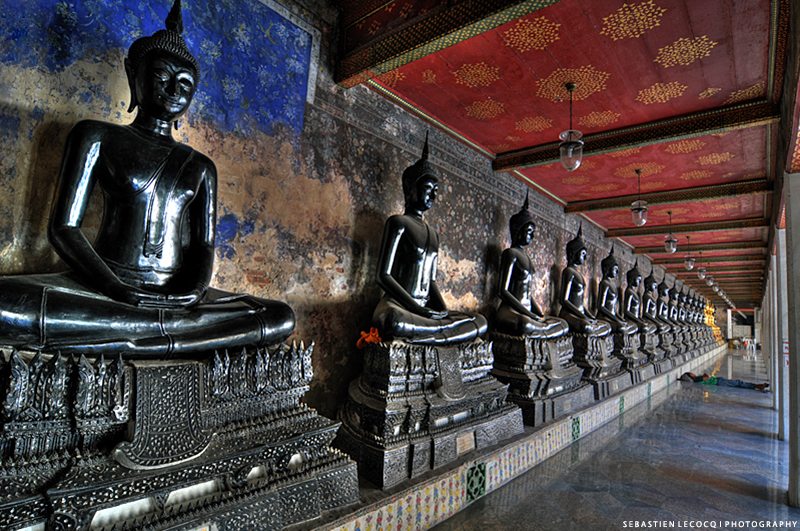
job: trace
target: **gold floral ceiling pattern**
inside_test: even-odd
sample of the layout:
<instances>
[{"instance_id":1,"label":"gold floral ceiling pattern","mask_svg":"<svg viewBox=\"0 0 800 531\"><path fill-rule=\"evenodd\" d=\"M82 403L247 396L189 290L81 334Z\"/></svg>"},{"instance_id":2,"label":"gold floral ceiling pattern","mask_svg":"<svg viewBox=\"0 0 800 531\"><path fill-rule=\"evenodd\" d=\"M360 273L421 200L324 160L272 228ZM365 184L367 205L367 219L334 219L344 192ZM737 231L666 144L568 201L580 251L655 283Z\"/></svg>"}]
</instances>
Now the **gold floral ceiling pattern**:
<instances>
[{"instance_id":1,"label":"gold floral ceiling pattern","mask_svg":"<svg viewBox=\"0 0 800 531\"><path fill-rule=\"evenodd\" d=\"M642 169L641 192L652 206L646 230L669 224L666 215L658 217L658 207L668 204L676 212L686 207L686 215L675 216L674 223L694 224L770 217L772 203L764 184L777 173L764 162L775 151L777 106L784 78L787 42L785 24L788 0L561 0L542 3L539 9L522 13L523 2L507 8L518 13L497 25L480 27L487 19L474 23L471 35L453 39L447 47L429 51L425 42L415 58L396 67L402 75L380 79L381 92L406 104L489 157L498 171L506 171L563 202L566 213L581 214L610 231L637 231L630 218L629 204L639 191L635 169ZM584 161L575 172L566 173L557 161L558 133L570 127L570 119L586 140ZM720 196L739 205L738 194L754 199L745 210L709 210L700 202ZM441 2L435 8L460 13L474 2ZM571 114L565 83L576 82ZM403 34L400 23L393 22L393 32ZM433 37L447 41L453 33ZM633 246L636 239L621 238Z\"/></svg>"},{"instance_id":2,"label":"gold floral ceiling pattern","mask_svg":"<svg viewBox=\"0 0 800 531\"><path fill-rule=\"evenodd\" d=\"M481 87L486 87L499 80L500 78L498 74L500 68L490 66L483 62L472 64L464 64L453 73L456 78L456 83L466 85L474 88Z\"/></svg>"},{"instance_id":3,"label":"gold floral ceiling pattern","mask_svg":"<svg viewBox=\"0 0 800 531\"><path fill-rule=\"evenodd\" d=\"M676 81L668 83L657 83L639 92L636 100L646 105L657 103L665 103L675 98L680 97L687 88L687 86L683 85Z\"/></svg>"},{"instance_id":4,"label":"gold floral ceiling pattern","mask_svg":"<svg viewBox=\"0 0 800 531\"><path fill-rule=\"evenodd\" d=\"M692 39L681 38L673 44L660 49L657 56L653 61L661 64L664 68L668 68L678 65L689 65L696 60L710 55L711 50L719 43L709 40L706 35Z\"/></svg>"},{"instance_id":5,"label":"gold floral ceiling pattern","mask_svg":"<svg viewBox=\"0 0 800 531\"><path fill-rule=\"evenodd\" d=\"M574 101L584 100L599 91L607 89L605 84L611 73L599 71L590 65L575 69L557 69L540 82L536 95L554 102L559 102L569 100L570 96L564 85L569 82L573 82L578 85L572 96Z\"/></svg>"},{"instance_id":6,"label":"gold floral ceiling pattern","mask_svg":"<svg viewBox=\"0 0 800 531\"><path fill-rule=\"evenodd\" d=\"M652 0L638 4L623 4L615 13L603 18L603 28L600 32L601 35L606 35L615 41L625 38L638 38L647 31L659 26L660 21L666 10L657 6Z\"/></svg>"},{"instance_id":7,"label":"gold floral ceiling pattern","mask_svg":"<svg viewBox=\"0 0 800 531\"><path fill-rule=\"evenodd\" d=\"M510 29L504 33L506 41L506 45L521 53L531 50L543 50L549 45L559 39L558 32L560 25L552 22L543 17L539 17L534 19L521 19Z\"/></svg>"}]
</instances>

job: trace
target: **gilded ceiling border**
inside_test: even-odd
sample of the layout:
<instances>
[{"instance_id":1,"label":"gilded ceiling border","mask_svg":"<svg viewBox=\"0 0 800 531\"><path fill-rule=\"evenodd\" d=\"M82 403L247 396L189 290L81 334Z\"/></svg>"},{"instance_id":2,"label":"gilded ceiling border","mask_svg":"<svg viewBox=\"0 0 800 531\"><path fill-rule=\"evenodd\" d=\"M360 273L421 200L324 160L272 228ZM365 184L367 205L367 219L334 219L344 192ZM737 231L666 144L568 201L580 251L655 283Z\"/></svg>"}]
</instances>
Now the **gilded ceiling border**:
<instances>
[{"instance_id":1,"label":"gilded ceiling border","mask_svg":"<svg viewBox=\"0 0 800 531\"><path fill-rule=\"evenodd\" d=\"M516 1L468 0L457 4L449 9L435 13L410 25L391 32L376 42L370 43L345 55L336 66L335 81L346 89L456 44L529 14L559 2L561 0L529 0L521 2Z\"/></svg>"}]
</instances>

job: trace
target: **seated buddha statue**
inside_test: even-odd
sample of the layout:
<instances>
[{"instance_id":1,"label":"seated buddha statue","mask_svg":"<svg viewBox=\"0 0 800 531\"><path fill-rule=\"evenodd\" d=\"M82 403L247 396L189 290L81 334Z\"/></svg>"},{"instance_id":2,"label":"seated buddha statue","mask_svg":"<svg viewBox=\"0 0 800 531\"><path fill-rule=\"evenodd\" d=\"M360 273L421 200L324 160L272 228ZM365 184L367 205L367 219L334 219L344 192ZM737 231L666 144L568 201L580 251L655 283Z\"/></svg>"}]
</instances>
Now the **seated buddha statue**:
<instances>
[{"instance_id":1,"label":"seated buddha statue","mask_svg":"<svg viewBox=\"0 0 800 531\"><path fill-rule=\"evenodd\" d=\"M634 266L626 273L627 281L627 286L624 293L623 310L623 314L627 320L638 325L640 332L647 335L651 335L655 333L657 328L654 324L645 320L643 313L643 304L638 292L638 289L642 281L642 276L635 263Z\"/></svg>"},{"instance_id":2,"label":"seated buddha statue","mask_svg":"<svg viewBox=\"0 0 800 531\"><path fill-rule=\"evenodd\" d=\"M572 332L596 336L607 336L611 331L611 325L603 320L596 319L595 315L584 305L586 291L586 283L578 268L585 263L587 250L582 240L582 227L580 227L576 237L566 245L567 261L567 266L562 272L560 294L561 307L559 317L567 322Z\"/></svg>"},{"instance_id":3,"label":"seated buddha statue","mask_svg":"<svg viewBox=\"0 0 800 531\"><path fill-rule=\"evenodd\" d=\"M658 327L659 334L671 333L671 325L661 317L658 310L659 304L657 299L658 295L658 284L652 272L645 278L644 283L643 308L643 318Z\"/></svg>"},{"instance_id":4,"label":"seated buddha statue","mask_svg":"<svg viewBox=\"0 0 800 531\"><path fill-rule=\"evenodd\" d=\"M531 290L534 272L530 258L523 248L532 241L535 230L534 218L529 211L529 202L527 194L522 210L510 217L511 247L504 250L501 257L499 296L499 302L496 314L494 327L497 332L514 336L523 336L539 338L553 338L563 336L570 329L564 320L546 316L531 295Z\"/></svg>"},{"instance_id":5,"label":"seated buddha statue","mask_svg":"<svg viewBox=\"0 0 800 531\"><path fill-rule=\"evenodd\" d=\"M611 250L608 256L601 261L601 268L603 277L598 287L598 295L596 300L597 314L610 324L614 332L624 335L634 334L638 328L636 324L631 322L627 322L618 315L619 309L619 299L617 286L613 283L619 274L619 266L614 254L613 243Z\"/></svg>"},{"instance_id":6,"label":"seated buddha statue","mask_svg":"<svg viewBox=\"0 0 800 531\"><path fill-rule=\"evenodd\" d=\"M423 213L432 207L438 193L438 180L433 166L428 160L428 143L427 136L421 159L403 172L402 183L405 200L405 214L391 216L386 222L377 267L377 283L385 291L373 314L373 323L382 338L401 340L413 344L446 346L476 339L487 331L488 325L486 318L482 315L448 310L436 284L439 242L437 233L422 219Z\"/></svg>"},{"instance_id":7,"label":"seated buddha statue","mask_svg":"<svg viewBox=\"0 0 800 531\"><path fill-rule=\"evenodd\" d=\"M274 344L290 336L296 323L292 309L285 303L223 292L209 287L214 259L217 180L216 167L208 157L175 140L171 133L176 121L187 111L199 82L199 67L181 35L183 28L180 1L176 1L166 21L166 29L134 41L124 62L131 93L130 111L138 109L134 121L125 126L91 120L78 121L68 135L48 226L48 240L70 270L64 273L0 278L0 344L29 349L92 355L111 352L130 357L162 358L211 352L215 349ZM92 192L98 186L104 197L104 217L93 245L81 229Z\"/></svg>"}]
</instances>

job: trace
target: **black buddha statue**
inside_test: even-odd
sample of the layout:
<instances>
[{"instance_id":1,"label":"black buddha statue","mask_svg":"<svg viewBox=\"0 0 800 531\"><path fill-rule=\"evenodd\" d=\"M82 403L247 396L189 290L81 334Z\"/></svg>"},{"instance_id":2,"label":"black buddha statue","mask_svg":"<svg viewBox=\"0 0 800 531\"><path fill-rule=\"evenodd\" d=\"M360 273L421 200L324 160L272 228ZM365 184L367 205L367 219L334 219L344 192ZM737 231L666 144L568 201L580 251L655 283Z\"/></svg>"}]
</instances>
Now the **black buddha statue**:
<instances>
[{"instance_id":1,"label":"black buddha statue","mask_svg":"<svg viewBox=\"0 0 800 531\"><path fill-rule=\"evenodd\" d=\"M513 336L523 336L539 338L554 338L562 336L570 329L564 320L546 316L531 295L531 290L534 271L529 257L523 248L532 241L535 230L535 222L529 211L529 202L527 194L522 210L510 217L511 247L504 250L501 257L499 296L499 302L496 314L494 327L495 331Z\"/></svg>"},{"instance_id":2,"label":"black buddha statue","mask_svg":"<svg viewBox=\"0 0 800 531\"><path fill-rule=\"evenodd\" d=\"M384 340L398 339L413 344L436 345L449 345L476 339L487 331L488 325L486 318L481 315L447 310L435 280L438 264L438 235L422 218L423 213L432 207L438 193L438 180L433 166L428 160L428 144L427 136L421 159L403 172L402 183L405 200L405 214L392 216L386 221L377 270L377 284L386 292L373 313L373 323Z\"/></svg>"},{"instance_id":3,"label":"black buddha statue","mask_svg":"<svg viewBox=\"0 0 800 531\"><path fill-rule=\"evenodd\" d=\"M611 325L606 321L596 319L595 315L584 305L586 289L586 283L578 268L585 263L587 251L582 239L582 226L574 239L567 243L566 249L567 255L567 267L562 271L560 295L561 308L559 316L568 323L571 331L592 336L607 336L611 331Z\"/></svg>"},{"instance_id":4,"label":"black buddha statue","mask_svg":"<svg viewBox=\"0 0 800 531\"><path fill-rule=\"evenodd\" d=\"M643 318L658 327L658 332L661 337L662 345L664 342L664 334L671 334L671 324L661 317L659 312L658 289L658 283L651 270L650 274L644 281L643 310Z\"/></svg>"},{"instance_id":5,"label":"black buddha statue","mask_svg":"<svg viewBox=\"0 0 800 531\"><path fill-rule=\"evenodd\" d=\"M634 266L626 273L627 281L627 286L624 293L623 310L623 314L627 320L638 325L641 332L648 335L656 333L657 327L653 324L645 321L643 314L643 305L638 289L642 281L642 276L635 263Z\"/></svg>"},{"instance_id":6,"label":"black buddha statue","mask_svg":"<svg viewBox=\"0 0 800 531\"><path fill-rule=\"evenodd\" d=\"M131 93L130 111L139 108L135 120L127 127L88 119L75 124L68 136L47 231L50 243L71 270L60 274L19 276L0 278L0 344L29 349L91 355L112 352L131 357L163 357L199 354L217 349L273 344L288 338L295 326L294 312L284 303L209 289L214 257L217 180L216 167L208 157L175 140L171 133L176 121L187 111L199 82L199 67L184 42L180 0L176 1L166 21L166 29L134 41L124 62ZM92 245L81 230L91 192L98 185L104 196L104 217L96 239Z\"/></svg>"},{"instance_id":7,"label":"black buddha statue","mask_svg":"<svg viewBox=\"0 0 800 531\"><path fill-rule=\"evenodd\" d=\"M619 274L619 266L614 254L613 243L609 255L601 261L601 268L603 277L598 287L598 295L596 301L597 311L597 315L610 323L612 330L616 333L627 335L635 333L638 328L636 324L631 322L626 321L618 315L619 309L619 304L618 287L613 283Z\"/></svg>"}]
</instances>

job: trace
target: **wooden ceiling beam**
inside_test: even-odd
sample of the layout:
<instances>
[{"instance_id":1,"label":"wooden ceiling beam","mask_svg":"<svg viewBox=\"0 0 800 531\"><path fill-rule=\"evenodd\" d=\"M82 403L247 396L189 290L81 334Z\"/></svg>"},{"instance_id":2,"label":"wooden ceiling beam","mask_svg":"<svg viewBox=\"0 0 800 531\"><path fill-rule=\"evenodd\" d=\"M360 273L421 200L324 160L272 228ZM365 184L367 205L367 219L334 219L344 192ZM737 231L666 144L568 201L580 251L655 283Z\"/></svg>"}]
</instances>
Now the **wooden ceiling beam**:
<instances>
[{"instance_id":1,"label":"wooden ceiling beam","mask_svg":"<svg viewBox=\"0 0 800 531\"><path fill-rule=\"evenodd\" d=\"M694 223L675 225L663 225L607 230L605 236L609 238L642 236L672 233L679 233L682 235L689 233L696 233L713 232L729 230L739 230L751 228L768 228L770 220L766 218L748 218L750 219L731 220L712 222Z\"/></svg>"},{"instance_id":2,"label":"wooden ceiling beam","mask_svg":"<svg viewBox=\"0 0 800 531\"><path fill-rule=\"evenodd\" d=\"M705 263L730 262L766 262L766 257L762 255L734 255L732 256L725 256L703 257L702 262ZM665 266L673 264L684 264L684 257L676 257L674 258L670 258L654 259L650 261L654 265L658 265Z\"/></svg>"},{"instance_id":3,"label":"wooden ceiling beam","mask_svg":"<svg viewBox=\"0 0 800 531\"><path fill-rule=\"evenodd\" d=\"M700 113L584 136L584 158L617 151L734 130L757 126L765 126L780 120L780 110L778 106L767 102L755 102L750 104L734 105ZM493 162L493 169L497 171L511 171L548 164L559 161L559 142L554 142L499 154Z\"/></svg>"},{"instance_id":4,"label":"wooden ceiling beam","mask_svg":"<svg viewBox=\"0 0 800 531\"><path fill-rule=\"evenodd\" d=\"M749 249L760 249L762 254L766 252L766 242L758 241L733 242L685 246L681 248L682 252L717 251ZM634 254L666 254L664 245L652 247L636 247L632 250Z\"/></svg>"},{"instance_id":5,"label":"wooden ceiling beam","mask_svg":"<svg viewBox=\"0 0 800 531\"><path fill-rule=\"evenodd\" d=\"M751 195L771 193L773 186L767 179L760 179L750 181L685 189L665 192L656 192L641 194L641 199L646 200L650 206L665 204L674 204ZM565 213L571 214L620 209L630 209L631 203L639 198L637 194L610 198L572 202L568 203L564 208Z\"/></svg>"}]
</instances>

